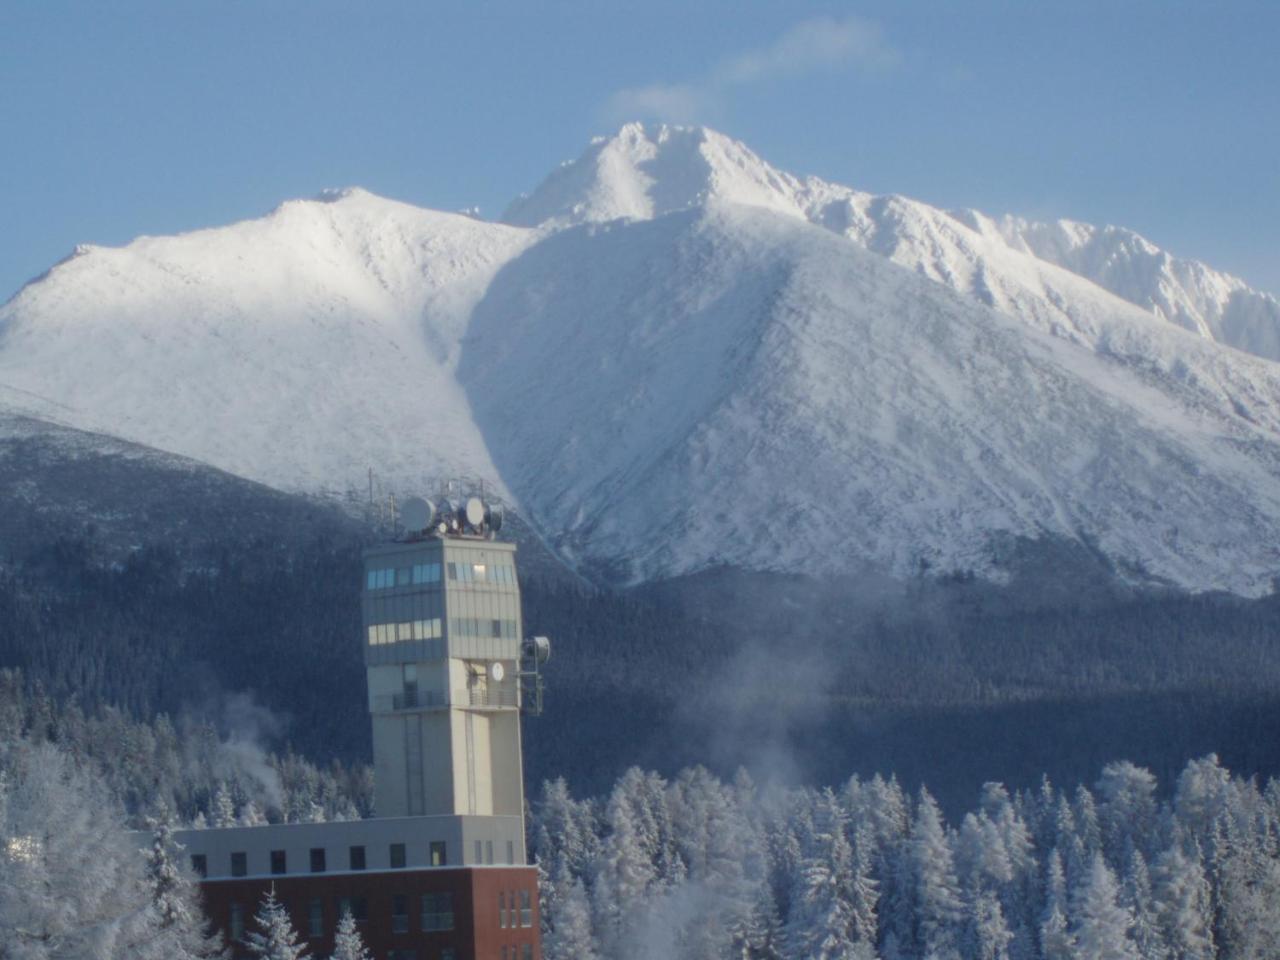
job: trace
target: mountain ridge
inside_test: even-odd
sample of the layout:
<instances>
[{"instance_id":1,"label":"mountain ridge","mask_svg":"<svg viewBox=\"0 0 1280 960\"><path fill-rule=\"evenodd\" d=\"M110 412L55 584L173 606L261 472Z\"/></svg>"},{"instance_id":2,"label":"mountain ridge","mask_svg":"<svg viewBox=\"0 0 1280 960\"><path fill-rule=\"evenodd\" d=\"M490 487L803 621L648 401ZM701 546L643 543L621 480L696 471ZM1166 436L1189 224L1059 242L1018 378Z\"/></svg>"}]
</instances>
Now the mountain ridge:
<instances>
[{"instance_id":1,"label":"mountain ridge","mask_svg":"<svg viewBox=\"0 0 1280 960\"><path fill-rule=\"evenodd\" d=\"M796 572L972 573L1008 578L1005 542L1048 535L1094 545L1134 581L1265 594L1279 568L1280 366L1220 343L1215 330L1265 344L1273 299L1176 260L1132 234L1075 226L1064 238L1031 224L870 194L773 169L743 145L711 130L635 125L600 140L506 212L510 225L417 208L353 187L283 204L259 220L79 252L0 307L0 388L77 428L113 434L286 490L360 489L371 465L395 491L430 492L440 479L471 476L516 507L569 564L629 584L726 565ZM1147 308L1062 265L1086 269L1132 297L1134 270L1103 271L1116 245L1157 265L1156 287L1178 272L1203 279L1201 292L1169 285ZM1261 308L1212 314L1215 290Z\"/></svg>"}]
</instances>

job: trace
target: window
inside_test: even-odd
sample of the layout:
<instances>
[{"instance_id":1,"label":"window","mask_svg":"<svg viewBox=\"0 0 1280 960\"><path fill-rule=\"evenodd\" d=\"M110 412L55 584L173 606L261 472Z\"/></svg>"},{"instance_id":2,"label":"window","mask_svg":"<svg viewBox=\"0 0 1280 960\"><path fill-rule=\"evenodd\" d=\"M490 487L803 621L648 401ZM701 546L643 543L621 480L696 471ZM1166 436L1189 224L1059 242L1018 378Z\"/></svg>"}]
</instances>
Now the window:
<instances>
[{"instance_id":1,"label":"window","mask_svg":"<svg viewBox=\"0 0 1280 960\"><path fill-rule=\"evenodd\" d=\"M233 852L231 855L231 875L234 877L242 877L247 875L247 854L244 852Z\"/></svg>"},{"instance_id":2,"label":"window","mask_svg":"<svg viewBox=\"0 0 1280 960\"><path fill-rule=\"evenodd\" d=\"M521 945L521 960L533 960L533 945L530 943L525 943Z\"/></svg>"},{"instance_id":3,"label":"window","mask_svg":"<svg viewBox=\"0 0 1280 960\"><path fill-rule=\"evenodd\" d=\"M520 925L527 928L532 926L532 898L531 891L527 890L519 890L520 906Z\"/></svg>"},{"instance_id":4,"label":"window","mask_svg":"<svg viewBox=\"0 0 1280 960\"><path fill-rule=\"evenodd\" d=\"M491 865L493 864L493 842L490 840L485 842L485 850L486 856L485 863Z\"/></svg>"},{"instance_id":5,"label":"window","mask_svg":"<svg viewBox=\"0 0 1280 960\"><path fill-rule=\"evenodd\" d=\"M191 869L197 876L203 878L207 876L207 857L203 854L193 854L191 857Z\"/></svg>"},{"instance_id":6,"label":"window","mask_svg":"<svg viewBox=\"0 0 1280 960\"><path fill-rule=\"evenodd\" d=\"M442 841L432 841L430 844L430 866L443 866L447 865L446 843Z\"/></svg>"},{"instance_id":7,"label":"window","mask_svg":"<svg viewBox=\"0 0 1280 960\"><path fill-rule=\"evenodd\" d=\"M286 852L283 850L272 850L270 854L270 869L272 874L278 875L287 873L286 860Z\"/></svg>"},{"instance_id":8,"label":"window","mask_svg":"<svg viewBox=\"0 0 1280 960\"><path fill-rule=\"evenodd\" d=\"M404 586L409 584L411 579L411 568L405 567L407 568L400 568L396 570L396 586Z\"/></svg>"},{"instance_id":9,"label":"window","mask_svg":"<svg viewBox=\"0 0 1280 960\"><path fill-rule=\"evenodd\" d=\"M325 848L310 848L310 870L314 873L321 873L326 871L326 852Z\"/></svg>"},{"instance_id":10,"label":"window","mask_svg":"<svg viewBox=\"0 0 1280 960\"><path fill-rule=\"evenodd\" d=\"M451 562L447 564L448 579L455 582L458 578L458 570L457 572L458 564Z\"/></svg>"},{"instance_id":11,"label":"window","mask_svg":"<svg viewBox=\"0 0 1280 960\"><path fill-rule=\"evenodd\" d=\"M498 897L499 921L499 927L503 929L507 928L507 918L506 897L505 892L499 892Z\"/></svg>"},{"instance_id":12,"label":"window","mask_svg":"<svg viewBox=\"0 0 1280 960\"><path fill-rule=\"evenodd\" d=\"M425 564L415 564L412 570L412 581L414 584L437 583L440 581L441 569L439 563L427 563Z\"/></svg>"},{"instance_id":13,"label":"window","mask_svg":"<svg viewBox=\"0 0 1280 960\"><path fill-rule=\"evenodd\" d=\"M509 955L507 945L501 946L501 951L500 955L502 960L508 960Z\"/></svg>"},{"instance_id":14,"label":"window","mask_svg":"<svg viewBox=\"0 0 1280 960\"><path fill-rule=\"evenodd\" d=\"M234 902L230 904L230 930L231 940L236 943L243 938L244 932L244 906L240 903Z\"/></svg>"},{"instance_id":15,"label":"window","mask_svg":"<svg viewBox=\"0 0 1280 960\"><path fill-rule=\"evenodd\" d=\"M474 840L474 852L473 863L480 864L483 862L482 857L482 844L480 840Z\"/></svg>"},{"instance_id":16,"label":"window","mask_svg":"<svg viewBox=\"0 0 1280 960\"><path fill-rule=\"evenodd\" d=\"M310 938L321 938L324 934L324 930L323 901L319 898L310 900L308 914L308 932Z\"/></svg>"},{"instance_id":17,"label":"window","mask_svg":"<svg viewBox=\"0 0 1280 960\"><path fill-rule=\"evenodd\" d=\"M506 840L506 861L508 865L514 865L514 842L511 840Z\"/></svg>"},{"instance_id":18,"label":"window","mask_svg":"<svg viewBox=\"0 0 1280 960\"><path fill-rule=\"evenodd\" d=\"M339 917L349 912L357 923L363 923L367 921L367 899L363 897L355 897L345 896L338 899L338 913Z\"/></svg>"},{"instance_id":19,"label":"window","mask_svg":"<svg viewBox=\"0 0 1280 960\"><path fill-rule=\"evenodd\" d=\"M361 845L359 846L351 846L349 849L349 869L354 870L362 870L366 869L365 847Z\"/></svg>"},{"instance_id":20,"label":"window","mask_svg":"<svg viewBox=\"0 0 1280 960\"><path fill-rule=\"evenodd\" d=\"M485 563L476 563L472 565L473 579L477 582L484 582L488 579L487 574L487 568Z\"/></svg>"},{"instance_id":21,"label":"window","mask_svg":"<svg viewBox=\"0 0 1280 960\"><path fill-rule=\"evenodd\" d=\"M454 929L454 919L452 899L452 893L444 893L424 894L421 898L421 926L424 931L445 931Z\"/></svg>"},{"instance_id":22,"label":"window","mask_svg":"<svg viewBox=\"0 0 1280 960\"><path fill-rule=\"evenodd\" d=\"M392 896L392 933L407 933L409 927L408 916L407 895L399 894Z\"/></svg>"},{"instance_id":23,"label":"window","mask_svg":"<svg viewBox=\"0 0 1280 960\"><path fill-rule=\"evenodd\" d=\"M389 855L391 868L404 868L406 865L406 851L405 844L401 843L392 843L390 847Z\"/></svg>"}]
</instances>

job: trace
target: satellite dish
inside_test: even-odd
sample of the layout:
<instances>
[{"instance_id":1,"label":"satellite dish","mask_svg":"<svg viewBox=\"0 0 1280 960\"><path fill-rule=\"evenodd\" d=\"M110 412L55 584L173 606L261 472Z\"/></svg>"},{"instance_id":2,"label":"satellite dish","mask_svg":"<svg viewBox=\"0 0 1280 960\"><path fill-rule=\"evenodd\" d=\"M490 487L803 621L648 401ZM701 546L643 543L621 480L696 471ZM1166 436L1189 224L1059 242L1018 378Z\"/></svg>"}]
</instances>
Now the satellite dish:
<instances>
[{"instance_id":1,"label":"satellite dish","mask_svg":"<svg viewBox=\"0 0 1280 960\"><path fill-rule=\"evenodd\" d=\"M406 531L412 534L420 533L426 530L431 524L434 518L434 507L431 502L419 497L409 497L401 506L401 518Z\"/></svg>"},{"instance_id":2,"label":"satellite dish","mask_svg":"<svg viewBox=\"0 0 1280 960\"><path fill-rule=\"evenodd\" d=\"M494 662L490 668L490 677L496 682L501 682L505 675L505 670L503 664L500 662Z\"/></svg>"},{"instance_id":3,"label":"satellite dish","mask_svg":"<svg viewBox=\"0 0 1280 960\"><path fill-rule=\"evenodd\" d=\"M468 525L477 530L483 526L486 514L485 504L482 500L476 497L471 497L466 501L465 508L465 518Z\"/></svg>"},{"instance_id":4,"label":"satellite dish","mask_svg":"<svg viewBox=\"0 0 1280 960\"><path fill-rule=\"evenodd\" d=\"M501 504L487 504L485 521L486 525L490 531L495 532L501 530L504 518L504 512Z\"/></svg>"}]
</instances>

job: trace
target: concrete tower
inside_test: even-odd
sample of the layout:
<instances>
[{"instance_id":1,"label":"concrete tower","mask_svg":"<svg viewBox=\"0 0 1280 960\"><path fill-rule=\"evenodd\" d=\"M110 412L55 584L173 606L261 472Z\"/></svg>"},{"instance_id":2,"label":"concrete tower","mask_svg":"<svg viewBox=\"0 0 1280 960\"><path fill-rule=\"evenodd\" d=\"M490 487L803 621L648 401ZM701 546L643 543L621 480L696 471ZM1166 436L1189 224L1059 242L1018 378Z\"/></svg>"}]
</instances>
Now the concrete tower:
<instances>
[{"instance_id":1,"label":"concrete tower","mask_svg":"<svg viewBox=\"0 0 1280 960\"><path fill-rule=\"evenodd\" d=\"M446 502L439 511L423 500L407 502L402 513L409 532L400 540L366 549L363 599L364 647L374 748L376 808L378 817L431 816L522 818L524 805L520 729L521 602L515 567L515 545L493 539L501 516L473 497L460 509ZM510 830L504 828L484 841L510 838ZM524 862L522 828L515 862ZM483 825L473 820L471 835Z\"/></svg>"}]
</instances>

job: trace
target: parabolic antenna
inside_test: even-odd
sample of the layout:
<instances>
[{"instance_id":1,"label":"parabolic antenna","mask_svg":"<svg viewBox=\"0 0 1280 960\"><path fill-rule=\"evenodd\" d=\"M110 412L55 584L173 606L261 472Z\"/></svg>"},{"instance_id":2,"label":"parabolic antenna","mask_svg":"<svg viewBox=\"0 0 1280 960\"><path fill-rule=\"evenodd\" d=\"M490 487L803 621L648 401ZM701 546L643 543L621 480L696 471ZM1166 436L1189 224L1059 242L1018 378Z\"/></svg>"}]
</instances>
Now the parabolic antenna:
<instances>
[{"instance_id":1,"label":"parabolic antenna","mask_svg":"<svg viewBox=\"0 0 1280 960\"><path fill-rule=\"evenodd\" d=\"M478 530L483 526L485 519L486 511L485 506L482 500L476 497L471 497L466 501L465 508L465 517L468 524L473 528Z\"/></svg>"},{"instance_id":2,"label":"parabolic antenna","mask_svg":"<svg viewBox=\"0 0 1280 960\"><path fill-rule=\"evenodd\" d=\"M490 668L490 677L496 682L501 682L505 675L505 670L503 664L500 662L494 662Z\"/></svg>"},{"instance_id":3,"label":"parabolic antenna","mask_svg":"<svg viewBox=\"0 0 1280 960\"><path fill-rule=\"evenodd\" d=\"M429 501L419 497L410 497L403 502L401 509L401 519L406 531L410 533L420 533L428 528L433 521L435 512L433 504Z\"/></svg>"},{"instance_id":4,"label":"parabolic antenna","mask_svg":"<svg viewBox=\"0 0 1280 960\"><path fill-rule=\"evenodd\" d=\"M489 530L496 533L501 530L503 524L504 514L501 504L486 504L486 514L485 523Z\"/></svg>"}]
</instances>

